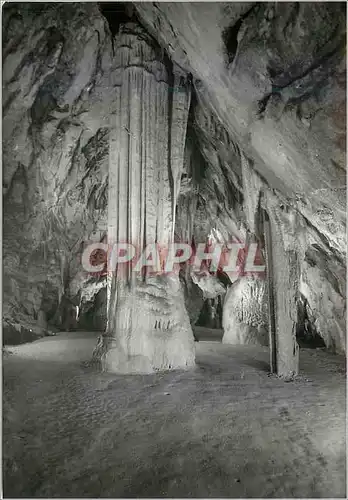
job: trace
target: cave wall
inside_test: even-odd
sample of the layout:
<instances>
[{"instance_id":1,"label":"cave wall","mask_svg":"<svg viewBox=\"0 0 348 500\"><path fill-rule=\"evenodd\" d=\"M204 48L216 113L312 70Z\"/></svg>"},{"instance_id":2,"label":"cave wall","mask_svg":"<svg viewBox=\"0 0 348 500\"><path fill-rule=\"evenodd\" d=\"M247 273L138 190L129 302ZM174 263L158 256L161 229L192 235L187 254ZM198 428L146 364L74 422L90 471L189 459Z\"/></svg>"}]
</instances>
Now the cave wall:
<instances>
[{"instance_id":1,"label":"cave wall","mask_svg":"<svg viewBox=\"0 0 348 500\"><path fill-rule=\"evenodd\" d=\"M344 266L332 256L328 257L326 253L317 245L312 245L307 249L302 269L302 273L300 283L300 290L307 301L307 309L308 319L313 329L323 340L327 349L339 353L344 353L346 348L346 270Z\"/></svg>"},{"instance_id":2,"label":"cave wall","mask_svg":"<svg viewBox=\"0 0 348 500\"><path fill-rule=\"evenodd\" d=\"M81 270L81 252L86 241L100 241L106 231L108 168L108 111L110 99L109 71L112 49L107 24L95 4L41 4L7 4L3 10L3 190L4 216L3 228L4 254L4 329L14 329L19 332L33 330L37 336L45 334L50 327L63 327L56 310L63 307L64 297L71 299L78 305L83 284L88 278ZM42 314L46 315L49 325L41 327L36 318Z\"/></svg>"}]
</instances>

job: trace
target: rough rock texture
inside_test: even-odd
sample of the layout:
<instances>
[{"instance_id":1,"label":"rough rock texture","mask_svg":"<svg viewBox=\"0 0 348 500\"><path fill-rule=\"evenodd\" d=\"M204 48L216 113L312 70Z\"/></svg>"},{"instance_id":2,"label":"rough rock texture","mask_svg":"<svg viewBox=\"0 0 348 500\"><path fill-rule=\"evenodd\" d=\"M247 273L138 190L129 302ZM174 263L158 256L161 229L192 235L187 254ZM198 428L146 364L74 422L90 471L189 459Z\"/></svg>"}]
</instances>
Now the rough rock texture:
<instances>
[{"instance_id":1,"label":"rough rock texture","mask_svg":"<svg viewBox=\"0 0 348 500\"><path fill-rule=\"evenodd\" d=\"M223 307L223 323L224 333L222 342L228 344L252 344L266 346L268 345L268 330L267 303L265 295L266 286L265 281L252 277L242 277L231 285L226 294Z\"/></svg>"},{"instance_id":2,"label":"rough rock texture","mask_svg":"<svg viewBox=\"0 0 348 500\"><path fill-rule=\"evenodd\" d=\"M325 343L326 347L334 352L345 352L346 348L346 326L345 273L346 271L343 266L332 257L329 260L325 253L319 247L311 246L307 250L303 264L300 285L300 290L307 300L307 311L310 323L314 326L317 333L321 336Z\"/></svg>"},{"instance_id":3,"label":"rough rock texture","mask_svg":"<svg viewBox=\"0 0 348 500\"><path fill-rule=\"evenodd\" d=\"M280 350L291 362L282 364L285 372L297 364L296 341L296 299L300 292L307 301L308 317L331 351L345 352L345 301L346 189L345 185L346 83L345 48L346 15L344 3L162 3L136 2L131 29L144 38L132 48L120 47L120 23L127 21L127 15L108 22L96 4L6 4L3 10L3 55L4 341L21 342L59 328L102 327L106 317L106 276L90 276L81 268L81 254L87 242L112 240L115 227L129 240L144 243L144 237L163 242L176 238L189 243L204 241L214 235L218 241L227 242L233 239L263 242L262 209L270 215L275 247L275 302ZM115 155L122 159L122 175L132 174L128 181L116 178ZM297 222L290 241L285 241L294 216ZM134 36L123 25L124 35L132 47ZM146 69L135 67L146 60ZM140 113L150 106L152 113ZM132 56L135 66L127 67ZM143 174L149 182L139 182Z\"/></svg>"},{"instance_id":4,"label":"rough rock texture","mask_svg":"<svg viewBox=\"0 0 348 500\"><path fill-rule=\"evenodd\" d=\"M192 273L191 275L193 283L194 283L202 290L204 298L213 299L219 296L224 296L226 291L224 286L219 280L216 275L211 274L203 272L204 273Z\"/></svg>"},{"instance_id":5,"label":"rough rock texture","mask_svg":"<svg viewBox=\"0 0 348 500\"><path fill-rule=\"evenodd\" d=\"M95 4L8 4L3 11L4 38L3 43L3 75L4 245L4 330L15 328L24 335L29 326L39 335L46 334L46 327L39 324L38 317L44 315L50 326L65 327L61 319L70 313L62 309L66 297L79 306L81 292L88 277L81 267L81 252L85 241L100 241L106 229L108 162L108 139L109 79L104 77L108 72L111 53L111 44L105 21Z\"/></svg>"}]
</instances>

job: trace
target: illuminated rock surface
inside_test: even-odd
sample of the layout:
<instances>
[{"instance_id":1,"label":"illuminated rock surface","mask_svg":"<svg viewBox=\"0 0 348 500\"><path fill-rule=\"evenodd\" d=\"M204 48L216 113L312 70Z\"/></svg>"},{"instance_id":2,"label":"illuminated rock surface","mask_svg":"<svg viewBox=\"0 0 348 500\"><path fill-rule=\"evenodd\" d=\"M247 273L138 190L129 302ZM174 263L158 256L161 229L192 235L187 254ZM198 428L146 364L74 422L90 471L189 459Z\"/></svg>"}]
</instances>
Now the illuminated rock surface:
<instances>
[{"instance_id":1,"label":"illuminated rock surface","mask_svg":"<svg viewBox=\"0 0 348 500\"><path fill-rule=\"evenodd\" d=\"M262 210L268 212L273 233L274 278L279 355L284 373L297 370L296 301L300 293L306 300L309 321L329 350L345 352L345 190L345 6L338 3L242 3L238 4L138 3L134 10L117 5L117 16L92 4L39 4L6 4L3 19L3 61L4 339L7 344L26 341L61 329L88 328L103 330L106 326L106 276L90 276L81 267L81 254L87 243L122 237L140 245L148 241L206 241L212 234L223 243L232 239L262 241ZM192 365L192 333L183 307L178 335L183 365ZM110 303L109 320L117 316L116 303ZM106 337L117 337L110 322ZM154 368L155 346L147 358ZM117 287L115 278L109 279L110 289ZM131 291L138 297L138 284ZM288 242L288 227L294 227ZM170 359L159 367L172 365Z\"/></svg>"}]
</instances>

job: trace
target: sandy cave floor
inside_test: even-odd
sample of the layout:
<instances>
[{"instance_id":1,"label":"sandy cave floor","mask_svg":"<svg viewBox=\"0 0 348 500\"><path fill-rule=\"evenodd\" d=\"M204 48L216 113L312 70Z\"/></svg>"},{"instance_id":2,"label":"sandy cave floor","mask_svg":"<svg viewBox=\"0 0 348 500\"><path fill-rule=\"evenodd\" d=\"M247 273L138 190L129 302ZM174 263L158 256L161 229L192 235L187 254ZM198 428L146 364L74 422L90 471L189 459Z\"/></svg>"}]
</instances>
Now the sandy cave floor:
<instances>
[{"instance_id":1,"label":"sandy cave floor","mask_svg":"<svg viewBox=\"0 0 348 500\"><path fill-rule=\"evenodd\" d=\"M143 376L121 376L100 373L84 362L89 359L96 340L96 334L76 332L46 338L32 343L9 348L3 357L4 379L3 428L4 497L323 497L345 497L345 359L318 350L301 350L301 367L303 375L295 382L285 382L267 374L268 350L253 346L229 346L214 342L197 342L197 368L191 372L173 372Z\"/></svg>"}]
</instances>

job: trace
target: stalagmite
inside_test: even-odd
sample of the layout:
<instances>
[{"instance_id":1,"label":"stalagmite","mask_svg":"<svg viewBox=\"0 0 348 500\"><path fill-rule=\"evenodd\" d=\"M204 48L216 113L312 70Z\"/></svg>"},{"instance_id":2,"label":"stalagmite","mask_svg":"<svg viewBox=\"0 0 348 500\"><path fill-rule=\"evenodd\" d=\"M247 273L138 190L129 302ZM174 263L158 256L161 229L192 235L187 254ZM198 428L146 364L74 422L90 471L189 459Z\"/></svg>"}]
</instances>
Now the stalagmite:
<instances>
[{"instance_id":1,"label":"stalagmite","mask_svg":"<svg viewBox=\"0 0 348 500\"><path fill-rule=\"evenodd\" d=\"M276 333L274 292L273 267L273 260L272 245L270 221L267 212L263 210L262 217L265 246L264 251L266 259L267 277L267 283L268 315L268 329L269 337L270 359L270 369L271 373L277 373L277 352Z\"/></svg>"},{"instance_id":2,"label":"stalagmite","mask_svg":"<svg viewBox=\"0 0 348 500\"><path fill-rule=\"evenodd\" d=\"M277 374L285 377L297 374L299 367L299 349L296 339L297 305L296 300L298 295L300 270L299 261L299 250L297 246L297 238L298 224L296 212L291 208L286 208L271 190L267 190L264 194L262 203L269 219L269 227L267 241L267 245L270 249L268 263L268 270L272 277L270 284L273 288L270 295L273 299L269 312L270 316L269 321L274 322L275 336L275 354L274 358Z\"/></svg>"},{"instance_id":3,"label":"stalagmite","mask_svg":"<svg viewBox=\"0 0 348 500\"><path fill-rule=\"evenodd\" d=\"M111 113L110 134L109 220L109 243L126 242L135 246L139 252L150 243L167 246L173 239L174 227L174 214L183 161L185 136L190 94L178 93L169 98L168 82L170 76L164 64L159 60L148 36L137 24L129 23L122 27L115 41L115 65L113 73L113 83L115 90L115 106ZM126 373L131 372L149 373L153 371L189 367L194 366L194 344L189 318L185 309L182 289L177 275L155 275L150 273L151 269L147 268L143 276L128 265L122 269L119 264L114 274L108 276L108 321L107 330L100 342L98 348L104 370ZM170 175L175 183L172 187Z\"/></svg>"},{"instance_id":4,"label":"stalagmite","mask_svg":"<svg viewBox=\"0 0 348 500\"><path fill-rule=\"evenodd\" d=\"M267 314L265 290L265 282L257 277L247 276L239 278L228 290L224 301L223 310L223 324L224 334L222 342L226 344L245 344L268 345L267 322Z\"/></svg>"}]
</instances>

